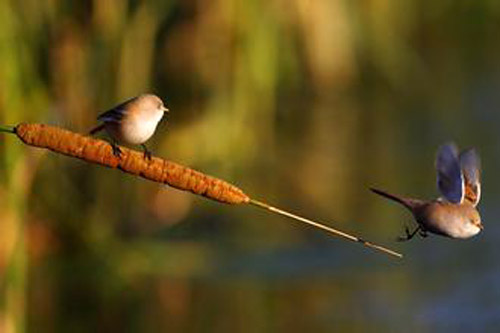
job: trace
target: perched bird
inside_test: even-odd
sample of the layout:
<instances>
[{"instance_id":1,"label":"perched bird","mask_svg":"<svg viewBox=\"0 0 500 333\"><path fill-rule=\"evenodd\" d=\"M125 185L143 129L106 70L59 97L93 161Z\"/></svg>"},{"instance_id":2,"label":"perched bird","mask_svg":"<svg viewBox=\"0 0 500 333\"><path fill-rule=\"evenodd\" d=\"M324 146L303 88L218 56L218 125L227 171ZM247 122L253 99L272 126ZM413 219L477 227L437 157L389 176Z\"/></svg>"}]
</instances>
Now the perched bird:
<instances>
[{"instance_id":1,"label":"perched bird","mask_svg":"<svg viewBox=\"0 0 500 333\"><path fill-rule=\"evenodd\" d=\"M112 141L111 145L115 156L120 156L121 152L120 148L117 146L117 142L135 145L141 145L144 150L144 157L151 160L151 153L146 147L145 143L154 133L159 122L162 118L165 112L169 111L164 105L163 101L155 95L151 94L141 94L103 113L96 119L103 123L91 130L90 133L92 135L104 129L109 135Z\"/></svg>"},{"instance_id":2,"label":"perched bird","mask_svg":"<svg viewBox=\"0 0 500 333\"><path fill-rule=\"evenodd\" d=\"M476 207L480 199L481 192L480 177L480 158L474 149L465 150L459 154L457 147L452 143L441 146L438 150L436 159L437 179L437 186L443 197L431 201L421 200L394 195L381 190L371 188L372 191L382 196L395 201L403 205L412 212L418 226L412 233L407 227L405 237L399 237L400 241L410 240L418 231L422 237L426 237L428 232L453 238L466 239L478 234L483 228L479 212Z\"/></svg>"}]
</instances>

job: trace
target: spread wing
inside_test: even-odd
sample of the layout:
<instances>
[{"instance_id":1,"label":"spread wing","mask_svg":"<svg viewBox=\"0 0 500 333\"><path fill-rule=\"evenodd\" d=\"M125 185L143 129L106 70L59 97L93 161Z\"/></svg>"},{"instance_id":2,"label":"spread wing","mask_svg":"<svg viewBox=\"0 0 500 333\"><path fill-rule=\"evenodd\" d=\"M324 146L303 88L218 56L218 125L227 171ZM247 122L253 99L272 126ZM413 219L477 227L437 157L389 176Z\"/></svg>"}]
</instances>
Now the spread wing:
<instances>
[{"instance_id":1,"label":"spread wing","mask_svg":"<svg viewBox=\"0 0 500 333\"><path fill-rule=\"evenodd\" d=\"M440 192L447 201L454 203L461 203L464 198L464 181L459 161L457 147L452 142L439 147L436 159L437 179L437 185Z\"/></svg>"},{"instance_id":2,"label":"spread wing","mask_svg":"<svg viewBox=\"0 0 500 333\"><path fill-rule=\"evenodd\" d=\"M464 179L464 185L465 191L464 192L465 199L471 202L473 206L477 205L480 199L481 192L480 173L480 159L477 153L474 149L468 149L460 153L459 160Z\"/></svg>"}]
</instances>

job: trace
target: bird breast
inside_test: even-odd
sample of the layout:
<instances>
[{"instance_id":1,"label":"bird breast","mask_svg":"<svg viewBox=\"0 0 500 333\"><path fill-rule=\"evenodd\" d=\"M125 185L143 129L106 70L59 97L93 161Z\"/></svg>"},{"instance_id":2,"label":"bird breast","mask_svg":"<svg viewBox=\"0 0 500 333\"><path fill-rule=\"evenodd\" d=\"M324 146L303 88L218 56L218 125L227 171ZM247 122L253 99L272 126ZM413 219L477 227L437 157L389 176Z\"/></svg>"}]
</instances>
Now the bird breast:
<instances>
[{"instance_id":1,"label":"bird breast","mask_svg":"<svg viewBox=\"0 0 500 333\"><path fill-rule=\"evenodd\" d=\"M145 143L154 133L163 113L160 113L159 116L151 117L126 117L119 123L111 122L105 123L105 128L112 137L121 142L136 145Z\"/></svg>"},{"instance_id":2,"label":"bird breast","mask_svg":"<svg viewBox=\"0 0 500 333\"><path fill-rule=\"evenodd\" d=\"M417 219L426 229L432 232L453 238L465 239L473 236L480 232L480 228L472 222L473 218L480 216L476 209L467 203L459 204L454 204L445 202L435 201L428 205L418 214Z\"/></svg>"}]
</instances>

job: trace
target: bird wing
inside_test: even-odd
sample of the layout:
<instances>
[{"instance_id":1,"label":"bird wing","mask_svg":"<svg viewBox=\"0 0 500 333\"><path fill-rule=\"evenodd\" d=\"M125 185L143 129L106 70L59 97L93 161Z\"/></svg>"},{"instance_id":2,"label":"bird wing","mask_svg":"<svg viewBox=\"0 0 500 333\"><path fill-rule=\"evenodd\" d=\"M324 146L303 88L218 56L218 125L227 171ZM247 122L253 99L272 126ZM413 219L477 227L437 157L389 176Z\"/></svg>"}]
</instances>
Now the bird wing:
<instances>
[{"instance_id":1,"label":"bird wing","mask_svg":"<svg viewBox=\"0 0 500 333\"><path fill-rule=\"evenodd\" d=\"M461 203L464 198L464 181L458 157L458 150L455 144L449 143L439 147L436 159L437 179L437 183L438 189L447 201L454 203Z\"/></svg>"},{"instance_id":2,"label":"bird wing","mask_svg":"<svg viewBox=\"0 0 500 333\"><path fill-rule=\"evenodd\" d=\"M126 114L126 110L120 105L116 107L105 112L98 116L97 120L99 121L106 122L119 122L123 119Z\"/></svg>"},{"instance_id":3,"label":"bird wing","mask_svg":"<svg viewBox=\"0 0 500 333\"><path fill-rule=\"evenodd\" d=\"M464 179L465 188L464 195L466 200L470 201L473 206L477 205L480 199L481 194L480 171L480 159L475 149L468 149L460 153L459 160L462 172Z\"/></svg>"}]
</instances>

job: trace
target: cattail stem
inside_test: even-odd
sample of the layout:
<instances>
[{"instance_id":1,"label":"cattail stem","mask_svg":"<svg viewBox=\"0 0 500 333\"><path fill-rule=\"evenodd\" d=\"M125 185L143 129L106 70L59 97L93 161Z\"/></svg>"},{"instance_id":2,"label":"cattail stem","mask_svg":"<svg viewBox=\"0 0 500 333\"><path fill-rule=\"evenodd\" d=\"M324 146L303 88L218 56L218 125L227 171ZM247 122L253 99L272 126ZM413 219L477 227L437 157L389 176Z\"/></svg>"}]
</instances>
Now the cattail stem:
<instances>
[{"instance_id":1,"label":"cattail stem","mask_svg":"<svg viewBox=\"0 0 500 333\"><path fill-rule=\"evenodd\" d=\"M15 133L15 127L12 126L0 125L0 132L13 133Z\"/></svg>"},{"instance_id":2,"label":"cattail stem","mask_svg":"<svg viewBox=\"0 0 500 333\"><path fill-rule=\"evenodd\" d=\"M173 162L156 157L145 159L143 153L120 146L121 153L119 157L114 155L111 145L107 142L60 128L42 124L22 124L15 127L0 126L0 132L15 133L20 140L28 145L48 149L54 152L81 159L87 162L121 170L121 171L153 181L166 184L178 189L191 192L227 204L250 204L310 225L354 242L360 243L367 247L401 258L401 254L338 230L277 208L265 203L252 199L237 187L225 181L204 174Z\"/></svg>"},{"instance_id":3,"label":"cattail stem","mask_svg":"<svg viewBox=\"0 0 500 333\"><path fill-rule=\"evenodd\" d=\"M325 225L280 209L263 202L252 199L250 199L249 204L262 208L277 214L285 216L312 226L321 229L330 233L354 242L360 243L365 246L381 251L387 254L402 258L402 254L399 253L379 245L374 244L363 239Z\"/></svg>"}]
</instances>

